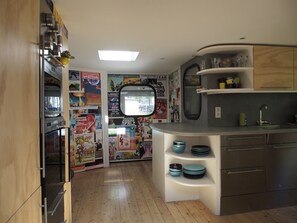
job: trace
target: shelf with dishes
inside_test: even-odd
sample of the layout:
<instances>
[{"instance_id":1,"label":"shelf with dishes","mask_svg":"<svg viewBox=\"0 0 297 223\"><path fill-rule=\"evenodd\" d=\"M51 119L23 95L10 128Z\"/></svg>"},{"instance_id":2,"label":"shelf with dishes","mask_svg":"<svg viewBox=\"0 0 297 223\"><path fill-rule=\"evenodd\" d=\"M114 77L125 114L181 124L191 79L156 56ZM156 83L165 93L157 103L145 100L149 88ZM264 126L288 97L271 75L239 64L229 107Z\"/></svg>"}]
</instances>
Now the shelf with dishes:
<instances>
[{"instance_id":1,"label":"shelf with dishes","mask_svg":"<svg viewBox=\"0 0 297 223\"><path fill-rule=\"evenodd\" d=\"M166 151L165 153L166 155L171 157L180 159L181 160L194 160L192 161L199 160L204 160L215 159L215 157L213 153L211 153L207 155L196 156L192 154L187 152L181 153L176 153L172 151Z\"/></svg>"},{"instance_id":2,"label":"shelf with dishes","mask_svg":"<svg viewBox=\"0 0 297 223\"><path fill-rule=\"evenodd\" d=\"M253 45L236 45L226 44L224 45L216 45L207 47L202 49L197 52L197 55L200 59L200 69L197 73L201 78L200 86L197 87L196 92L199 93L213 94L234 93L248 93L253 91L253 70L254 72L253 63Z\"/></svg>"},{"instance_id":3,"label":"shelf with dishes","mask_svg":"<svg viewBox=\"0 0 297 223\"><path fill-rule=\"evenodd\" d=\"M197 74L202 76L201 85L196 88L197 93L217 94L240 93L248 93L253 92L253 67L227 67L223 68L211 68L207 69L197 72Z\"/></svg>"},{"instance_id":4,"label":"shelf with dishes","mask_svg":"<svg viewBox=\"0 0 297 223\"><path fill-rule=\"evenodd\" d=\"M172 176L168 173L167 175L166 173L166 178L169 180L181 185L191 187L202 187L215 185L215 183L207 174L201 178L199 179L190 179L185 177L181 175L181 176L174 177Z\"/></svg>"}]
</instances>

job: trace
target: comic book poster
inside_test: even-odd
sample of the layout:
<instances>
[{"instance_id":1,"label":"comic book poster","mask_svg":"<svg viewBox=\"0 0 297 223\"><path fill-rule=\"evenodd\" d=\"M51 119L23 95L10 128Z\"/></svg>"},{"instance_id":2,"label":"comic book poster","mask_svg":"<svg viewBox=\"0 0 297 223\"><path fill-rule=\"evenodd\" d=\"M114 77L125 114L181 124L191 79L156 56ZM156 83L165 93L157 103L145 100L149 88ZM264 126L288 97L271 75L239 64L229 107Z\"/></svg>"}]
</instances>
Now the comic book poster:
<instances>
[{"instance_id":1,"label":"comic book poster","mask_svg":"<svg viewBox=\"0 0 297 223\"><path fill-rule=\"evenodd\" d=\"M80 71L70 70L69 71L69 81L80 81L81 75Z\"/></svg>"},{"instance_id":2,"label":"comic book poster","mask_svg":"<svg viewBox=\"0 0 297 223\"><path fill-rule=\"evenodd\" d=\"M115 92L115 91L119 91L119 90L123 84L123 76L121 75L114 74L116 75L108 75L108 91Z\"/></svg>"},{"instance_id":3,"label":"comic book poster","mask_svg":"<svg viewBox=\"0 0 297 223\"><path fill-rule=\"evenodd\" d=\"M143 141L142 144L142 150L140 151L140 155L141 159L148 159L152 158L152 141Z\"/></svg>"},{"instance_id":4,"label":"comic book poster","mask_svg":"<svg viewBox=\"0 0 297 223\"><path fill-rule=\"evenodd\" d=\"M79 81L69 81L69 90L70 92L81 91L81 82Z\"/></svg>"},{"instance_id":5,"label":"comic book poster","mask_svg":"<svg viewBox=\"0 0 297 223\"><path fill-rule=\"evenodd\" d=\"M128 76L124 76L123 83L126 84L140 84L141 82L140 76L138 75L126 75Z\"/></svg>"},{"instance_id":6,"label":"comic book poster","mask_svg":"<svg viewBox=\"0 0 297 223\"><path fill-rule=\"evenodd\" d=\"M120 116L119 105L119 93L117 92L108 92L108 113L109 117L118 117Z\"/></svg>"},{"instance_id":7,"label":"comic book poster","mask_svg":"<svg viewBox=\"0 0 297 223\"><path fill-rule=\"evenodd\" d=\"M78 165L90 162L94 162L95 160L95 151L94 134L92 133L87 133L83 134L76 134L74 135L75 151L75 165Z\"/></svg>"},{"instance_id":8,"label":"comic book poster","mask_svg":"<svg viewBox=\"0 0 297 223\"><path fill-rule=\"evenodd\" d=\"M85 114L83 114L77 115L75 119L76 119L76 124L73 130L73 133L76 134L89 133L93 132L93 134L96 130L95 114L89 113Z\"/></svg>"},{"instance_id":9,"label":"comic book poster","mask_svg":"<svg viewBox=\"0 0 297 223\"><path fill-rule=\"evenodd\" d=\"M153 116L154 119L167 119L167 99L157 99L156 102L156 110Z\"/></svg>"},{"instance_id":10,"label":"comic book poster","mask_svg":"<svg viewBox=\"0 0 297 223\"><path fill-rule=\"evenodd\" d=\"M103 159L103 146L102 148L103 138L102 129L98 130L96 130L95 139L95 159Z\"/></svg>"},{"instance_id":11,"label":"comic book poster","mask_svg":"<svg viewBox=\"0 0 297 223\"><path fill-rule=\"evenodd\" d=\"M120 151L129 151L129 152L137 150L136 149L136 141L135 130L135 126L133 125L131 126L117 126L117 150Z\"/></svg>"},{"instance_id":12,"label":"comic book poster","mask_svg":"<svg viewBox=\"0 0 297 223\"><path fill-rule=\"evenodd\" d=\"M81 88L85 93L86 101L86 105L101 105L101 86L100 73L81 72Z\"/></svg>"},{"instance_id":13,"label":"comic book poster","mask_svg":"<svg viewBox=\"0 0 297 223\"><path fill-rule=\"evenodd\" d=\"M178 122L179 120L180 115L181 93L180 80L180 76L179 71L172 72L174 73L169 74L168 80L169 90L168 88L169 94L169 108L170 112L171 122Z\"/></svg>"},{"instance_id":14,"label":"comic book poster","mask_svg":"<svg viewBox=\"0 0 297 223\"><path fill-rule=\"evenodd\" d=\"M158 98L166 98L166 91L167 79L166 75L142 75L141 78L141 83L143 84L147 84L153 86L156 91L157 97Z\"/></svg>"},{"instance_id":15,"label":"comic book poster","mask_svg":"<svg viewBox=\"0 0 297 223\"><path fill-rule=\"evenodd\" d=\"M69 98L70 108L84 107L86 104L86 98L84 93L82 92L71 92L73 93L69 93Z\"/></svg>"}]
</instances>

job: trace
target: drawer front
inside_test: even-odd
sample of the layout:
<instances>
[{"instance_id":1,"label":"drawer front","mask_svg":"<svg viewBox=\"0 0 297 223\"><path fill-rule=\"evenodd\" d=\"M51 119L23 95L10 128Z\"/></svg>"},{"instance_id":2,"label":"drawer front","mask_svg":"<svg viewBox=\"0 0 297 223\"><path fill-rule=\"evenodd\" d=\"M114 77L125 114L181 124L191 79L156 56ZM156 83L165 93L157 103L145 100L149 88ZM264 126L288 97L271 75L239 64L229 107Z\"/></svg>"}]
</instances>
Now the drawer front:
<instances>
[{"instance_id":1,"label":"drawer front","mask_svg":"<svg viewBox=\"0 0 297 223\"><path fill-rule=\"evenodd\" d=\"M263 166L265 165L266 150L266 146L264 145L256 145L254 146L241 146L231 147L233 146L226 147L222 147L221 150L221 169L238 168L246 167Z\"/></svg>"},{"instance_id":2,"label":"drawer front","mask_svg":"<svg viewBox=\"0 0 297 223\"><path fill-rule=\"evenodd\" d=\"M239 135L225 136L221 136L221 146L236 146L241 145L239 146L246 145L258 145L265 144L266 142L266 135L264 134L260 134L262 135L256 134L258 135Z\"/></svg>"},{"instance_id":3,"label":"drawer front","mask_svg":"<svg viewBox=\"0 0 297 223\"><path fill-rule=\"evenodd\" d=\"M287 143L292 143L297 142L297 133L277 133L275 134L268 134L268 144Z\"/></svg>"},{"instance_id":4,"label":"drawer front","mask_svg":"<svg viewBox=\"0 0 297 223\"><path fill-rule=\"evenodd\" d=\"M253 168L244 168L238 169L222 170L221 173L221 196L229 196L247 194L264 192L265 190L265 169L262 167L257 167Z\"/></svg>"}]
</instances>

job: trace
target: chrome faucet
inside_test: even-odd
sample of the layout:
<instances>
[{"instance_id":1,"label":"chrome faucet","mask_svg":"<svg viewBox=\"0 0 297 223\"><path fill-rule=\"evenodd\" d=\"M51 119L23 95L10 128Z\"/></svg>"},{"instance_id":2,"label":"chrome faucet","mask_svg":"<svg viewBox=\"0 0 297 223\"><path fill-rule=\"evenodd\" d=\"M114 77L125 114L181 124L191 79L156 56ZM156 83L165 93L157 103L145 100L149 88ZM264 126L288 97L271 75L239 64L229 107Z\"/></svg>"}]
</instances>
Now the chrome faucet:
<instances>
[{"instance_id":1,"label":"chrome faucet","mask_svg":"<svg viewBox=\"0 0 297 223\"><path fill-rule=\"evenodd\" d=\"M265 120L263 120L263 115L262 111L263 109L267 110L268 108L269 107L265 104L262 104L260 108L259 109L259 119L258 124L261 126L265 124L271 124L271 123Z\"/></svg>"}]
</instances>

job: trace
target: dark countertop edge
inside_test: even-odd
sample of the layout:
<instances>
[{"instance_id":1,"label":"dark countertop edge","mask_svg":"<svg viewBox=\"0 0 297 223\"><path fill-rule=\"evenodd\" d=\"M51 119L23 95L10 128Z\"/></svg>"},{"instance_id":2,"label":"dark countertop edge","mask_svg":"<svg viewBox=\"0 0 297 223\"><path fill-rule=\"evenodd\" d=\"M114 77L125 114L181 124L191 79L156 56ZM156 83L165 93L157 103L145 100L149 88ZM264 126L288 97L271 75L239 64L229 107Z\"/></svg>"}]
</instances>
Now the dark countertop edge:
<instances>
[{"instance_id":1,"label":"dark countertop edge","mask_svg":"<svg viewBox=\"0 0 297 223\"><path fill-rule=\"evenodd\" d=\"M264 129L258 126L235 127L204 127L196 126L186 123L154 123L149 125L152 129L160 132L172 134L184 136L197 136L220 135L236 135L259 134L265 134L282 133L286 133L297 132L297 126L280 125L280 127L269 129Z\"/></svg>"}]
</instances>

